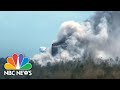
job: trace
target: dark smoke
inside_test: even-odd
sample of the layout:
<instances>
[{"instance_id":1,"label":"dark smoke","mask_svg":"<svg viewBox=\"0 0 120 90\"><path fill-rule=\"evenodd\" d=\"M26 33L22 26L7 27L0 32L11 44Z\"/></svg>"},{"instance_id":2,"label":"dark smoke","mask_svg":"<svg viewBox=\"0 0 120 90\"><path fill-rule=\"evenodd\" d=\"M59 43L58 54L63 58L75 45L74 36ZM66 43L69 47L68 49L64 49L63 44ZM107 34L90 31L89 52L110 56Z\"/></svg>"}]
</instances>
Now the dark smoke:
<instances>
[{"instance_id":1,"label":"dark smoke","mask_svg":"<svg viewBox=\"0 0 120 90\"><path fill-rule=\"evenodd\" d=\"M41 64L43 64L42 60L44 59L44 62L47 62L48 60L53 63L56 62L63 61L76 60L77 57L80 60L85 60L82 58L86 58L86 59L90 57L92 58L94 62L99 63L100 59L102 61L110 60L108 59L113 58L120 57L120 34L120 12L118 11L97 11L94 16L92 16L84 22L80 23L73 21L67 21L63 23L62 24L60 28L60 32L58 33L58 37L54 43L52 45L49 51L46 53L35 56L37 55L35 55L32 59L39 62ZM47 58L43 57L46 56ZM110 62L112 62L111 60Z\"/></svg>"}]
</instances>

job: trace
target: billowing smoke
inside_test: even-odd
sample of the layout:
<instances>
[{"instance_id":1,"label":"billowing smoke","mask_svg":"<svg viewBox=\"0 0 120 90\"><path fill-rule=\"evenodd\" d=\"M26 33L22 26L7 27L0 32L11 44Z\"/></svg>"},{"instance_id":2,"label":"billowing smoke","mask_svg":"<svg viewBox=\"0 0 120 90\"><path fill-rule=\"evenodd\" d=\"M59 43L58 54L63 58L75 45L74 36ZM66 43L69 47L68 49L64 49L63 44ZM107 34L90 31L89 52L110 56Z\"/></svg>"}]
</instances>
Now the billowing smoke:
<instances>
[{"instance_id":1,"label":"billowing smoke","mask_svg":"<svg viewBox=\"0 0 120 90\"><path fill-rule=\"evenodd\" d=\"M60 61L64 61L65 62L71 60L82 60L80 61L86 60L90 58L95 62L97 63L101 60L102 61L108 60L111 58L115 58L120 56L120 35L120 12L118 11L97 11L94 16L92 16L87 20L81 23L80 23L73 21L69 21L63 22L60 28L57 39L55 40L50 49L46 53L42 53L37 55L34 55L32 59L42 65L46 65L48 62L52 63L56 63Z\"/></svg>"}]
</instances>

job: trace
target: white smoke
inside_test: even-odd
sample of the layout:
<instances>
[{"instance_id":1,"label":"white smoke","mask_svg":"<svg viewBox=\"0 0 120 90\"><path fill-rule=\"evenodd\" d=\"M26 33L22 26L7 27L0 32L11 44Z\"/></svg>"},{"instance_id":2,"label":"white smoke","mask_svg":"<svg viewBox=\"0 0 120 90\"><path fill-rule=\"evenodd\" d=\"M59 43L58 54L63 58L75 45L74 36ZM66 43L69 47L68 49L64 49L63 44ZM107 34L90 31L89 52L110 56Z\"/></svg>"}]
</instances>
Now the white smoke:
<instances>
[{"instance_id":1,"label":"white smoke","mask_svg":"<svg viewBox=\"0 0 120 90\"><path fill-rule=\"evenodd\" d=\"M48 51L47 53L43 53L38 55L34 55L32 59L32 60L37 61L42 65L46 65L48 61L49 62L53 63L61 61L67 62L66 61L79 59L80 60L84 60L86 57L86 59L90 57L96 62L99 62L98 59L104 60L108 60L110 58L115 58L120 56L120 35L120 12L118 11L98 11L100 12L96 12L96 14L89 19L81 23L80 23L73 21L69 21L63 22L60 28L60 32L58 33L58 37L51 48L51 51L53 52ZM54 51L54 55L52 54Z\"/></svg>"}]
</instances>

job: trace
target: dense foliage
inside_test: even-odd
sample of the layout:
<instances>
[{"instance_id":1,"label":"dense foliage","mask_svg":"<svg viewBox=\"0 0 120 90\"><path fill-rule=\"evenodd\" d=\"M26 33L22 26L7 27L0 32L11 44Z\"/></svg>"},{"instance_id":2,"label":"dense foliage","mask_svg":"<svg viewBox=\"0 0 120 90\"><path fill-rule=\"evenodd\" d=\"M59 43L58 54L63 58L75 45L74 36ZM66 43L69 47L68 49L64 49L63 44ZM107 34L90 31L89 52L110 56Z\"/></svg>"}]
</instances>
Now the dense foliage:
<instances>
[{"instance_id":1,"label":"dense foliage","mask_svg":"<svg viewBox=\"0 0 120 90\"><path fill-rule=\"evenodd\" d=\"M31 61L32 65L33 65L32 70L32 76L4 76L3 73L5 69L4 68L4 64L6 63L6 59L2 58L0 60L0 79L120 79L120 66L119 64L117 65L110 66L106 63L96 64L91 61L93 60L86 60L86 62L82 63L81 62L76 60L77 61L70 61L66 63L62 62L52 65L49 63L48 62L47 66L41 67L41 65L37 64L35 64L35 63Z\"/></svg>"}]
</instances>

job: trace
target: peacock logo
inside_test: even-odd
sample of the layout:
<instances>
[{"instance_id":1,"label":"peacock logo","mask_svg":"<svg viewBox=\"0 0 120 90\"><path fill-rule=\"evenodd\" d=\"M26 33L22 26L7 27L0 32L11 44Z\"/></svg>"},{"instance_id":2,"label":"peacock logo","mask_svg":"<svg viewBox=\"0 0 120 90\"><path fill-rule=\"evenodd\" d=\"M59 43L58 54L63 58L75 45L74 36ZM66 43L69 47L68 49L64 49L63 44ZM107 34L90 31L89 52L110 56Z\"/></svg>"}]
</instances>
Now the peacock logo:
<instances>
[{"instance_id":1,"label":"peacock logo","mask_svg":"<svg viewBox=\"0 0 120 90\"><path fill-rule=\"evenodd\" d=\"M21 54L18 56L17 54L13 54L12 57L8 57L7 60L7 62L4 66L5 69L8 70L30 70L32 67L31 63L29 63L29 59L28 58L23 56L23 54Z\"/></svg>"}]
</instances>

